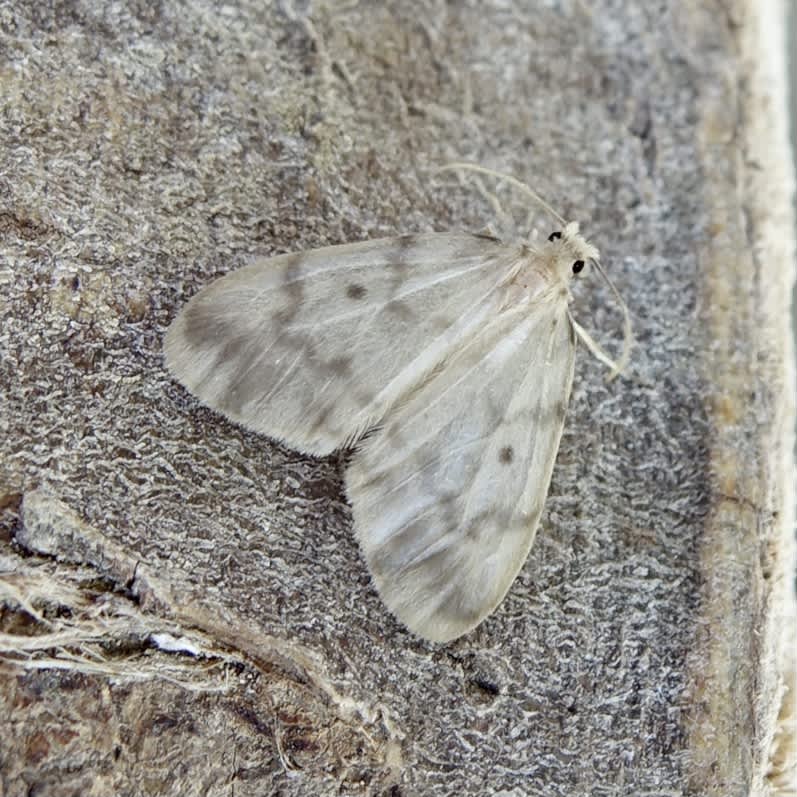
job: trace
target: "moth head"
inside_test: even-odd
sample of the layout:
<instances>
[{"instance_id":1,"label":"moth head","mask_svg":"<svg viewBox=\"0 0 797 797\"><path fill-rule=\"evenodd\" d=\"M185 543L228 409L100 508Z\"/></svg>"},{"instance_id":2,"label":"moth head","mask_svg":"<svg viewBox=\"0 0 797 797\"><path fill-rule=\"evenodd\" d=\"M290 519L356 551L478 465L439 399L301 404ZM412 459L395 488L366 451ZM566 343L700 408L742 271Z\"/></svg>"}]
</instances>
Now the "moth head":
<instances>
[{"instance_id":1,"label":"moth head","mask_svg":"<svg viewBox=\"0 0 797 797\"><path fill-rule=\"evenodd\" d=\"M568 284L573 277L583 273L591 261L598 261L599 253L597 249L585 240L579 232L578 222L569 222L560 230L554 231L549 235L546 247L549 261L553 270L562 282Z\"/></svg>"}]
</instances>

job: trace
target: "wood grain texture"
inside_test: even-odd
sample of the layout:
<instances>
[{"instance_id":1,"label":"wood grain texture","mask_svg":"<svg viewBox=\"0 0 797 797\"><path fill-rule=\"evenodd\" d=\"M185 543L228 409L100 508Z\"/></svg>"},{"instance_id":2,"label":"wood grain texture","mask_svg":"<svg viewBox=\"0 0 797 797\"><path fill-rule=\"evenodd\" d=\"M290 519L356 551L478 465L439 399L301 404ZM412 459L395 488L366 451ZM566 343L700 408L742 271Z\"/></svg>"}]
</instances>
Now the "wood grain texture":
<instances>
[{"instance_id":1,"label":"wood grain texture","mask_svg":"<svg viewBox=\"0 0 797 797\"><path fill-rule=\"evenodd\" d=\"M777 41L766 36L779 4L666 2L281 4L190 0L182 4L9 4L1 11L3 108L0 114L0 504L3 522L0 534L0 775L4 794L330 795L335 794L734 795L786 793L794 765L793 579L794 374L789 301L794 275L792 184ZM606 385L604 369L581 351L550 495L532 552L506 602L478 630L449 646L430 646L411 637L384 611L356 548L338 459L315 460L290 452L201 408L167 377L160 354L163 333L189 295L247 259L376 237L449 230L474 232L505 219L485 191L432 170L453 158L477 161L527 181L566 217L578 219L632 310L638 342L629 379ZM609 348L620 321L607 290L588 278L578 287L575 314ZM500 189L498 198L526 233L523 201Z\"/></svg>"}]
</instances>

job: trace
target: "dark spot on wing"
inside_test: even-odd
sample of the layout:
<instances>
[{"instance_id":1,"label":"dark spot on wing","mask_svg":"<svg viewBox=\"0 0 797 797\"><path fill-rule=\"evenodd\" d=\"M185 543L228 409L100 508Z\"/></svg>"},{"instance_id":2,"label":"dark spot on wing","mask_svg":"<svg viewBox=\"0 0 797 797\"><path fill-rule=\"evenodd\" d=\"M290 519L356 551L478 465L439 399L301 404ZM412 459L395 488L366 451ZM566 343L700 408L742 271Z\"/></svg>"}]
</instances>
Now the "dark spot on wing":
<instances>
[{"instance_id":1,"label":"dark spot on wing","mask_svg":"<svg viewBox=\"0 0 797 797\"><path fill-rule=\"evenodd\" d=\"M412 249L416 246L419 238L415 235L402 235L393 239L393 250L387 258L387 266L391 273L390 295L395 295L399 292L409 275Z\"/></svg>"},{"instance_id":2,"label":"dark spot on wing","mask_svg":"<svg viewBox=\"0 0 797 797\"><path fill-rule=\"evenodd\" d=\"M298 311L298 306L293 306L276 311L273 316L275 326L279 327L288 326L294 319Z\"/></svg>"},{"instance_id":3,"label":"dark spot on wing","mask_svg":"<svg viewBox=\"0 0 797 797\"><path fill-rule=\"evenodd\" d=\"M301 275L301 262L304 257L301 253L296 253L291 255L284 255L283 270L283 289L293 297L300 298L302 292Z\"/></svg>"},{"instance_id":4,"label":"dark spot on wing","mask_svg":"<svg viewBox=\"0 0 797 797\"><path fill-rule=\"evenodd\" d=\"M233 362L243 367L247 358L246 352L249 341L244 335L238 334L232 334L223 338L216 350L217 352L216 359L217 365L222 366L228 363Z\"/></svg>"},{"instance_id":5,"label":"dark spot on wing","mask_svg":"<svg viewBox=\"0 0 797 797\"><path fill-rule=\"evenodd\" d=\"M412 259L412 251L417 245L419 240L417 235L410 234L396 237L394 240L394 245L393 250L388 258L389 267L397 274L405 275L410 263Z\"/></svg>"},{"instance_id":6,"label":"dark spot on wing","mask_svg":"<svg viewBox=\"0 0 797 797\"><path fill-rule=\"evenodd\" d=\"M277 314L275 318L279 323L286 324L295 318L304 299L304 291L302 282L301 263L303 256L300 252L295 254L284 256L282 289L286 294L288 302L288 307Z\"/></svg>"},{"instance_id":7,"label":"dark spot on wing","mask_svg":"<svg viewBox=\"0 0 797 797\"><path fill-rule=\"evenodd\" d=\"M499 461L503 464L510 464L514 459L514 452L512 446L504 446L499 453Z\"/></svg>"},{"instance_id":8,"label":"dark spot on wing","mask_svg":"<svg viewBox=\"0 0 797 797\"><path fill-rule=\"evenodd\" d=\"M349 284L346 289L346 296L351 299L356 300L362 299L366 296L367 290L363 285L359 284Z\"/></svg>"},{"instance_id":9,"label":"dark spot on wing","mask_svg":"<svg viewBox=\"0 0 797 797\"><path fill-rule=\"evenodd\" d=\"M200 298L192 301L186 306L183 312L183 329L186 341L192 348L204 350L209 343L219 344L235 336L235 325L225 318L209 310L204 301Z\"/></svg>"},{"instance_id":10,"label":"dark spot on wing","mask_svg":"<svg viewBox=\"0 0 797 797\"><path fill-rule=\"evenodd\" d=\"M409 305L404 300L395 299L390 301L385 305L385 309L389 312L399 317L404 320L410 320L413 318L414 314Z\"/></svg>"},{"instance_id":11,"label":"dark spot on wing","mask_svg":"<svg viewBox=\"0 0 797 797\"><path fill-rule=\"evenodd\" d=\"M474 541L489 533L491 529L495 530L496 524L500 527L502 524L496 520L497 509L485 510L479 512L468 521L467 527L464 533L467 538Z\"/></svg>"},{"instance_id":12,"label":"dark spot on wing","mask_svg":"<svg viewBox=\"0 0 797 797\"><path fill-rule=\"evenodd\" d=\"M351 372L352 361L351 357L343 356L339 356L328 361L327 366L331 372L340 377L349 375Z\"/></svg>"}]
</instances>

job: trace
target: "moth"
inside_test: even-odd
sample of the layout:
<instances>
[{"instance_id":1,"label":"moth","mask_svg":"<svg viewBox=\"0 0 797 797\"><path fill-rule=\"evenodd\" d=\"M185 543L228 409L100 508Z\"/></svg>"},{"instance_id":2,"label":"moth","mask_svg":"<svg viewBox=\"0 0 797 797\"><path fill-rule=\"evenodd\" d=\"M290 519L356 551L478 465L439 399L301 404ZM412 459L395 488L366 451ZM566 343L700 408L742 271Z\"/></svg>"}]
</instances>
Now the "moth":
<instances>
[{"instance_id":1,"label":"moth","mask_svg":"<svg viewBox=\"0 0 797 797\"><path fill-rule=\"evenodd\" d=\"M570 316L571 282L591 262L599 267L599 251L528 188L507 175L497 175L526 191L557 219L558 226L544 242L508 244L491 235L458 233L411 234L260 259L213 282L192 298L169 327L165 340L165 361L173 376L205 404L232 420L307 454L321 457L343 447L355 447L345 477L357 537L375 586L388 609L412 632L430 641L448 642L473 629L500 604L529 553L542 513L561 437L572 384L577 337L617 372L626 364L629 346L616 366ZM498 174L470 164L451 164L455 168ZM625 310L627 344L631 327Z\"/></svg>"}]
</instances>

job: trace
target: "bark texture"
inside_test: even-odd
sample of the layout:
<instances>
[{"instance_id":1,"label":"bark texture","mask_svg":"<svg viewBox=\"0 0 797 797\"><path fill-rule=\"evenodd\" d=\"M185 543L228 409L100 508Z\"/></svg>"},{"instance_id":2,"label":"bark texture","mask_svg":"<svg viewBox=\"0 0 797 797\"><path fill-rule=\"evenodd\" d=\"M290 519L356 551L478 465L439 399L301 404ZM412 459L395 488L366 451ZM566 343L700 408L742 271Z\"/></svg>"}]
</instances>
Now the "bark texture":
<instances>
[{"instance_id":1,"label":"bark texture","mask_svg":"<svg viewBox=\"0 0 797 797\"><path fill-rule=\"evenodd\" d=\"M787 144L779 4L749 0L641 2L263 2L67 2L9 2L0 8L0 669L0 795L120 795L712 795L785 794L794 782L794 369L789 309L794 272L793 166ZM421 230L477 230L497 220L489 180L458 182L433 168L455 158L476 161L526 180L566 217L578 219L631 309L638 341L628 377L606 384L605 370L583 349L543 524L529 559L500 609L474 632L450 645L432 646L409 635L389 616L373 590L354 540L341 480L344 455L317 462L235 427L202 408L168 378L160 356L163 332L183 302L209 280L257 255ZM581 285L575 313L597 338L611 341L621 321L609 292L596 279ZM525 230L523 200L502 188L499 200Z\"/></svg>"}]
</instances>

